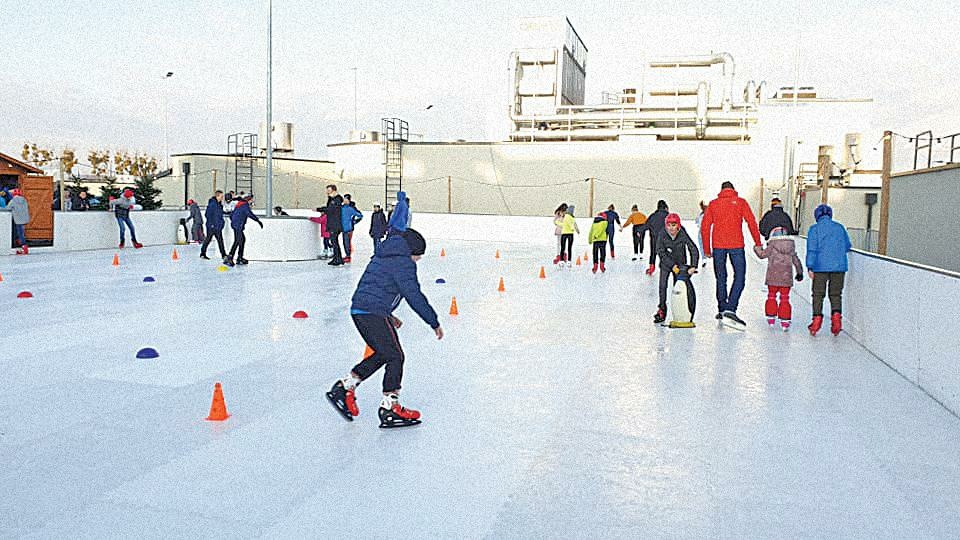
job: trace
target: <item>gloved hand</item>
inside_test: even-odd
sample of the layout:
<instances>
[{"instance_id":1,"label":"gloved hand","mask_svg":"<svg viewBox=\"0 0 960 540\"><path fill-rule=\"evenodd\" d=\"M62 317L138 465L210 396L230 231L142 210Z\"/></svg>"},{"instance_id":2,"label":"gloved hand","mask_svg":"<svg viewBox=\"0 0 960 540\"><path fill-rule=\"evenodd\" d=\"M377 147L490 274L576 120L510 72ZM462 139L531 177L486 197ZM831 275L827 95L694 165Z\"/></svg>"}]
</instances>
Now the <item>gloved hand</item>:
<instances>
[{"instance_id":1,"label":"gloved hand","mask_svg":"<svg viewBox=\"0 0 960 540\"><path fill-rule=\"evenodd\" d=\"M679 274L680 270L678 266L676 265L674 265L672 269L672 272L675 274Z\"/></svg>"},{"instance_id":2,"label":"gloved hand","mask_svg":"<svg viewBox=\"0 0 960 540\"><path fill-rule=\"evenodd\" d=\"M651 264L646 271L646 275L653 275L653 274L655 271L655 265L653 264Z\"/></svg>"},{"instance_id":3,"label":"gloved hand","mask_svg":"<svg viewBox=\"0 0 960 540\"><path fill-rule=\"evenodd\" d=\"M803 280L803 276L802 273L797 273L795 277L795 279L797 282L801 282Z\"/></svg>"}]
</instances>

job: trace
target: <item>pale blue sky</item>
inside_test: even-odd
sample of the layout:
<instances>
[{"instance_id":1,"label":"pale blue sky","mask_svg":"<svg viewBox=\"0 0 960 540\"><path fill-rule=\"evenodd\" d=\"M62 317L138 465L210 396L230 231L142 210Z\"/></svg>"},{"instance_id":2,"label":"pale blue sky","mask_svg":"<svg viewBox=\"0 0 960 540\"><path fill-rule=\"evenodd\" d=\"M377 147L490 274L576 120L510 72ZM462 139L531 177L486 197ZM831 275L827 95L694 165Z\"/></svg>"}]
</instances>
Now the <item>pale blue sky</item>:
<instances>
[{"instance_id":1,"label":"pale blue sky","mask_svg":"<svg viewBox=\"0 0 960 540\"><path fill-rule=\"evenodd\" d=\"M643 59L660 54L729 51L737 61L738 89L750 78L767 80L772 88L793 83L797 9L794 0L780 2L699 0L562 2L545 0L466 2L306 2L274 1L274 119L295 123L298 156L325 157L327 143L342 141L353 126L353 66L359 67L359 127L378 130L381 115L399 116L410 121L412 132L425 132L428 138L487 138L506 111L507 64L513 21L520 16L567 15L588 47L587 102L598 102L601 91L637 83ZM144 150L160 155L163 150L162 90L168 83L170 152L203 151L224 152L228 133L254 131L265 116L266 54L266 0L144 2L47 0L17 3L17 11L6 9L0 48L5 72L0 93L0 151L16 154L25 139L60 148L65 143L82 150L90 146ZM957 9L947 2L865 1L832 2L802 0L801 5L802 52L801 83L814 85L830 97L869 96L878 100L877 126L911 134L931 127L939 135L960 131L960 75L955 68L960 51ZM169 81L162 78L168 70L176 73Z\"/></svg>"}]
</instances>

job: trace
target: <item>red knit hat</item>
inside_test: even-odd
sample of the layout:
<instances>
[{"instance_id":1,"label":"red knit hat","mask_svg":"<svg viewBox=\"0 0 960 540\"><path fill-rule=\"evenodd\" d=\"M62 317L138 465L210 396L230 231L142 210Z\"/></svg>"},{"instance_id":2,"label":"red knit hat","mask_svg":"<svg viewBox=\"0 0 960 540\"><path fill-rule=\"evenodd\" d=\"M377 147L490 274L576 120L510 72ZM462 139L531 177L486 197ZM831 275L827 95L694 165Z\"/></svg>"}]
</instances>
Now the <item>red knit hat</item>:
<instances>
[{"instance_id":1,"label":"red knit hat","mask_svg":"<svg viewBox=\"0 0 960 540\"><path fill-rule=\"evenodd\" d=\"M133 190L128 188L123 191L123 196L127 198L129 198L133 196L134 194Z\"/></svg>"},{"instance_id":2,"label":"red knit hat","mask_svg":"<svg viewBox=\"0 0 960 540\"><path fill-rule=\"evenodd\" d=\"M667 224L674 223L679 225L680 223L681 225L681 219L679 215L675 213L671 213L666 217L665 222Z\"/></svg>"}]
</instances>

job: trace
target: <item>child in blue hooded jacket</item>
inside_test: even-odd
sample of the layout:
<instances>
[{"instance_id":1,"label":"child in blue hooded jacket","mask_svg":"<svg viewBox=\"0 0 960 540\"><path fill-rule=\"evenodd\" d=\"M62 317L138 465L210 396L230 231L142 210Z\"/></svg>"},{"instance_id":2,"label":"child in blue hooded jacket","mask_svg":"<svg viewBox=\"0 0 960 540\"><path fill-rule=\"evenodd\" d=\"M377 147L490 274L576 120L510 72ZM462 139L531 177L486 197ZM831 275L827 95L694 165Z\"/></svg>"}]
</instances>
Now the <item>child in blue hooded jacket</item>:
<instances>
[{"instance_id":1,"label":"child in blue hooded jacket","mask_svg":"<svg viewBox=\"0 0 960 540\"><path fill-rule=\"evenodd\" d=\"M363 218L363 214L356 208L356 203L354 203L348 194L345 198L345 202L341 210L341 223L343 234L343 244L344 248L343 263L351 263L352 243L352 238L355 224L360 222Z\"/></svg>"},{"instance_id":2,"label":"child in blue hooded jacket","mask_svg":"<svg viewBox=\"0 0 960 540\"><path fill-rule=\"evenodd\" d=\"M402 216L404 225L394 227L376 251L360 280L352 298L351 317L362 338L373 352L354 367L346 377L335 382L327 396L345 418L352 421L359 413L355 395L355 388L381 367L385 367L382 387L383 395L379 410L380 426L385 428L406 426L420 423L420 412L399 405L398 394L400 390L405 356L400 344L397 331L403 323L392 314L403 299L434 331L438 339L442 339L443 333L436 313L422 292L417 278L416 263L426 250L425 240L417 231L405 228L406 218ZM393 217L406 206L398 204Z\"/></svg>"},{"instance_id":3,"label":"child in blue hooded jacket","mask_svg":"<svg viewBox=\"0 0 960 540\"><path fill-rule=\"evenodd\" d=\"M809 275L813 282L812 287L813 319L808 329L814 337L823 325L823 303L828 290L831 307L831 332L836 336L842 329L842 292L845 274L848 270L847 253L852 247L846 228L838 222L832 221L833 211L829 205L821 204L814 211L816 223L809 228L807 238L806 263Z\"/></svg>"}]
</instances>

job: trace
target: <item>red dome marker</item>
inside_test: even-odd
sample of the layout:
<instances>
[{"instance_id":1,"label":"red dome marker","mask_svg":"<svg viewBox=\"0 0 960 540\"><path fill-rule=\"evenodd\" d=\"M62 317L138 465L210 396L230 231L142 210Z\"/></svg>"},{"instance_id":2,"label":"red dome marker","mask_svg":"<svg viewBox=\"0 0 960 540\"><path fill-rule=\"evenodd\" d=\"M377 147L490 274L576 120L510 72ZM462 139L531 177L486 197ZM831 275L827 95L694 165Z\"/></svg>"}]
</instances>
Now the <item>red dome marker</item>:
<instances>
[{"instance_id":1,"label":"red dome marker","mask_svg":"<svg viewBox=\"0 0 960 540\"><path fill-rule=\"evenodd\" d=\"M33 294L31 292L27 291L21 291L17 296L17 298L33 298Z\"/></svg>"},{"instance_id":2,"label":"red dome marker","mask_svg":"<svg viewBox=\"0 0 960 540\"><path fill-rule=\"evenodd\" d=\"M304 311L300 310L298 311L297 311L293 314L293 318L300 319L304 319L308 318L308 314Z\"/></svg>"}]
</instances>

